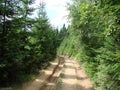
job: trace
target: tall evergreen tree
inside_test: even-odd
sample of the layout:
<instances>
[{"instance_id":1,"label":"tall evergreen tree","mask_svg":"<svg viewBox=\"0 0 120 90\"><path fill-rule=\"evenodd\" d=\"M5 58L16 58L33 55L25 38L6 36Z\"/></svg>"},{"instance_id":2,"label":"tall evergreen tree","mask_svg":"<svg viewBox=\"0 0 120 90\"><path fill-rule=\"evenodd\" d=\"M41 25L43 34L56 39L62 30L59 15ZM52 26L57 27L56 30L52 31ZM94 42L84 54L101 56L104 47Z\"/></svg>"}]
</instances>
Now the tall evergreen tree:
<instances>
[{"instance_id":1,"label":"tall evergreen tree","mask_svg":"<svg viewBox=\"0 0 120 90\"><path fill-rule=\"evenodd\" d=\"M0 15L0 19L1 17L0 21L1 25L0 26L1 29L0 34L0 40L1 38L0 43L0 75L1 73L0 81L1 85L5 83L2 82L13 82L11 81L16 80L18 73L17 72L21 73L19 72L22 72L18 70L22 70L22 69L24 66L23 60L25 52L20 49L24 46L26 45L21 43L26 42L20 38L23 38L21 37L23 33L23 27L26 27L22 25L26 25L28 26L28 23L26 24L25 18L24 20L23 17L25 15L23 15L22 11L24 7L23 6L23 1L19 0L1 0L0 3L1 10ZM13 74L13 72L15 73L17 74ZM25 10L28 11L30 10Z\"/></svg>"},{"instance_id":2,"label":"tall evergreen tree","mask_svg":"<svg viewBox=\"0 0 120 90\"><path fill-rule=\"evenodd\" d=\"M33 28L32 30L33 36L31 38L32 42L31 40L32 45L34 45L33 49L32 50L34 56L33 59L34 64L35 68L37 66L39 66L39 68L41 68L46 65L47 65L47 63L55 57L56 53L57 44L56 43L57 39L56 41L57 36L56 33L58 32L54 31L54 30L49 23L46 13L45 7L45 3L43 2L42 1L39 5L38 10L37 8L38 14L38 16L35 21L37 23L35 23ZM32 62L31 65L33 65Z\"/></svg>"}]
</instances>

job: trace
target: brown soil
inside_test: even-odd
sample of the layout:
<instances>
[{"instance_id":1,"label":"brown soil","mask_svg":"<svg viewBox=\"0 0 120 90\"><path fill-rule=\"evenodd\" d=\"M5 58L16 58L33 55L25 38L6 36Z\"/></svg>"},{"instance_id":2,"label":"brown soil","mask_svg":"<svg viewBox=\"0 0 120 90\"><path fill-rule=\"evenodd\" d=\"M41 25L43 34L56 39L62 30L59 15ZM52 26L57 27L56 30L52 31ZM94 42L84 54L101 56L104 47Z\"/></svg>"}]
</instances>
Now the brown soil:
<instances>
[{"instance_id":1,"label":"brown soil","mask_svg":"<svg viewBox=\"0 0 120 90\"><path fill-rule=\"evenodd\" d=\"M66 58L65 61L65 68L64 66L65 70L62 74L62 78L61 76L62 80L62 82L61 89L59 90L93 90L93 87L90 81L86 75L84 71L75 60L73 60Z\"/></svg>"},{"instance_id":2,"label":"brown soil","mask_svg":"<svg viewBox=\"0 0 120 90\"><path fill-rule=\"evenodd\" d=\"M18 87L14 89L5 89L8 90L58 90L58 89L55 88L58 87L59 87L59 90L87 90L93 90L93 87L89 79L86 75L84 71L85 70L81 68L78 63L74 60L69 59L68 57L58 56L56 60L52 62L51 63L51 64L47 69L40 71L40 75L35 79L29 82L25 83L21 86L20 85L19 89L18 88ZM57 81L60 76L61 80L61 86L59 86L57 85ZM63 68L64 70L64 71L62 70ZM63 67L64 65L64 69Z\"/></svg>"},{"instance_id":3,"label":"brown soil","mask_svg":"<svg viewBox=\"0 0 120 90\"><path fill-rule=\"evenodd\" d=\"M47 68L44 70L40 71L40 75L38 75L38 77L32 81L24 83L23 85L18 88L20 89L17 88L12 90L50 90L54 87L55 87L57 80L57 79L59 76L61 72L61 70L63 66L64 62L64 58L59 56L58 56L55 61L49 63L52 64Z\"/></svg>"}]
</instances>

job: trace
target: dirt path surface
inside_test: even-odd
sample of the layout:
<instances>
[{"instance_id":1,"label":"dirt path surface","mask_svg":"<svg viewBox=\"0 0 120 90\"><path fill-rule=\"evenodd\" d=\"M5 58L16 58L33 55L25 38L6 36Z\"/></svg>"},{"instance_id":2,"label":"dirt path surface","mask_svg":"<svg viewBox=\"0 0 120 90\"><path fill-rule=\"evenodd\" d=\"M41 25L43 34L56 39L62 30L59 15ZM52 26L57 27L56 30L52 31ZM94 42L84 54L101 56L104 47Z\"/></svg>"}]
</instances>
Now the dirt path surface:
<instances>
[{"instance_id":1,"label":"dirt path surface","mask_svg":"<svg viewBox=\"0 0 120 90\"><path fill-rule=\"evenodd\" d=\"M47 68L41 71L40 70L40 75L38 75L38 77L32 81L24 83L23 85L13 89L9 89L12 90L52 90L53 88L54 87L55 87L57 80L57 79L59 76L61 72L61 70L64 64L64 58L59 56L58 56L55 61L49 63L52 64Z\"/></svg>"},{"instance_id":2,"label":"dirt path surface","mask_svg":"<svg viewBox=\"0 0 120 90\"><path fill-rule=\"evenodd\" d=\"M75 60L72 60L67 57L59 56L58 56L56 60L52 62L51 63L51 64L47 69L40 71L40 75L33 80L29 82L27 82L20 86L16 88L2 89L0 89L1 90L93 90L93 89L92 85L90 81L86 75L84 71L78 64Z\"/></svg>"},{"instance_id":3,"label":"dirt path surface","mask_svg":"<svg viewBox=\"0 0 120 90\"><path fill-rule=\"evenodd\" d=\"M86 75L84 71L78 64L76 61L66 58L65 61L64 69L65 69L61 76L63 77L61 77L62 81L61 88L60 90L93 90L93 89L92 85L90 81Z\"/></svg>"}]
</instances>

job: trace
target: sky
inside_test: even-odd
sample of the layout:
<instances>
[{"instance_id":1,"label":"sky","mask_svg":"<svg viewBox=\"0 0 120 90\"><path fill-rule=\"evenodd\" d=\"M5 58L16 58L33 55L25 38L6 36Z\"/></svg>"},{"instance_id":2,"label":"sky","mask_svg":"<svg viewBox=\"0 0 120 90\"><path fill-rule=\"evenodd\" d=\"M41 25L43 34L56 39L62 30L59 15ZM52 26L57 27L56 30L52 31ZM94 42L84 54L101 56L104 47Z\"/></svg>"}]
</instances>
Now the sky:
<instances>
[{"instance_id":1,"label":"sky","mask_svg":"<svg viewBox=\"0 0 120 90\"><path fill-rule=\"evenodd\" d=\"M66 7L66 3L70 1L71 0L43 0L46 4L46 9L47 15L49 19L51 24L55 27L61 28L63 25L64 24L66 24L67 27L68 24L67 15L70 13L68 12ZM39 5L39 2L42 0L36 0L35 2L35 6Z\"/></svg>"}]
</instances>

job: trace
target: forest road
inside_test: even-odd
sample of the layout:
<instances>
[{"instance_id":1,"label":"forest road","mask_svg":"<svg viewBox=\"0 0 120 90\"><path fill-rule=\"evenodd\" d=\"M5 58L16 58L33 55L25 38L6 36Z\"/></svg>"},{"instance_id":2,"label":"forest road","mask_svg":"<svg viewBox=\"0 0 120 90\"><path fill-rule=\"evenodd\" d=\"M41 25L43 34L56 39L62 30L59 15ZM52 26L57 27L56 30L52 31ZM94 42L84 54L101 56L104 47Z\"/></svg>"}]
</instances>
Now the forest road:
<instances>
[{"instance_id":1,"label":"forest road","mask_svg":"<svg viewBox=\"0 0 120 90\"><path fill-rule=\"evenodd\" d=\"M12 89L15 90L94 90L92 85L89 79L85 73L84 69L82 69L76 61L71 59L67 57L59 56L55 61L51 62L51 64L47 69L43 70L42 71L38 77L34 79L34 80L24 84L20 87L18 88L20 89Z\"/></svg>"},{"instance_id":2,"label":"forest road","mask_svg":"<svg viewBox=\"0 0 120 90\"><path fill-rule=\"evenodd\" d=\"M68 58L65 58L64 70L63 71L61 74L61 84L60 89L58 88L60 90L94 90L92 85L89 79L85 73L85 72L76 61Z\"/></svg>"}]
</instances>

